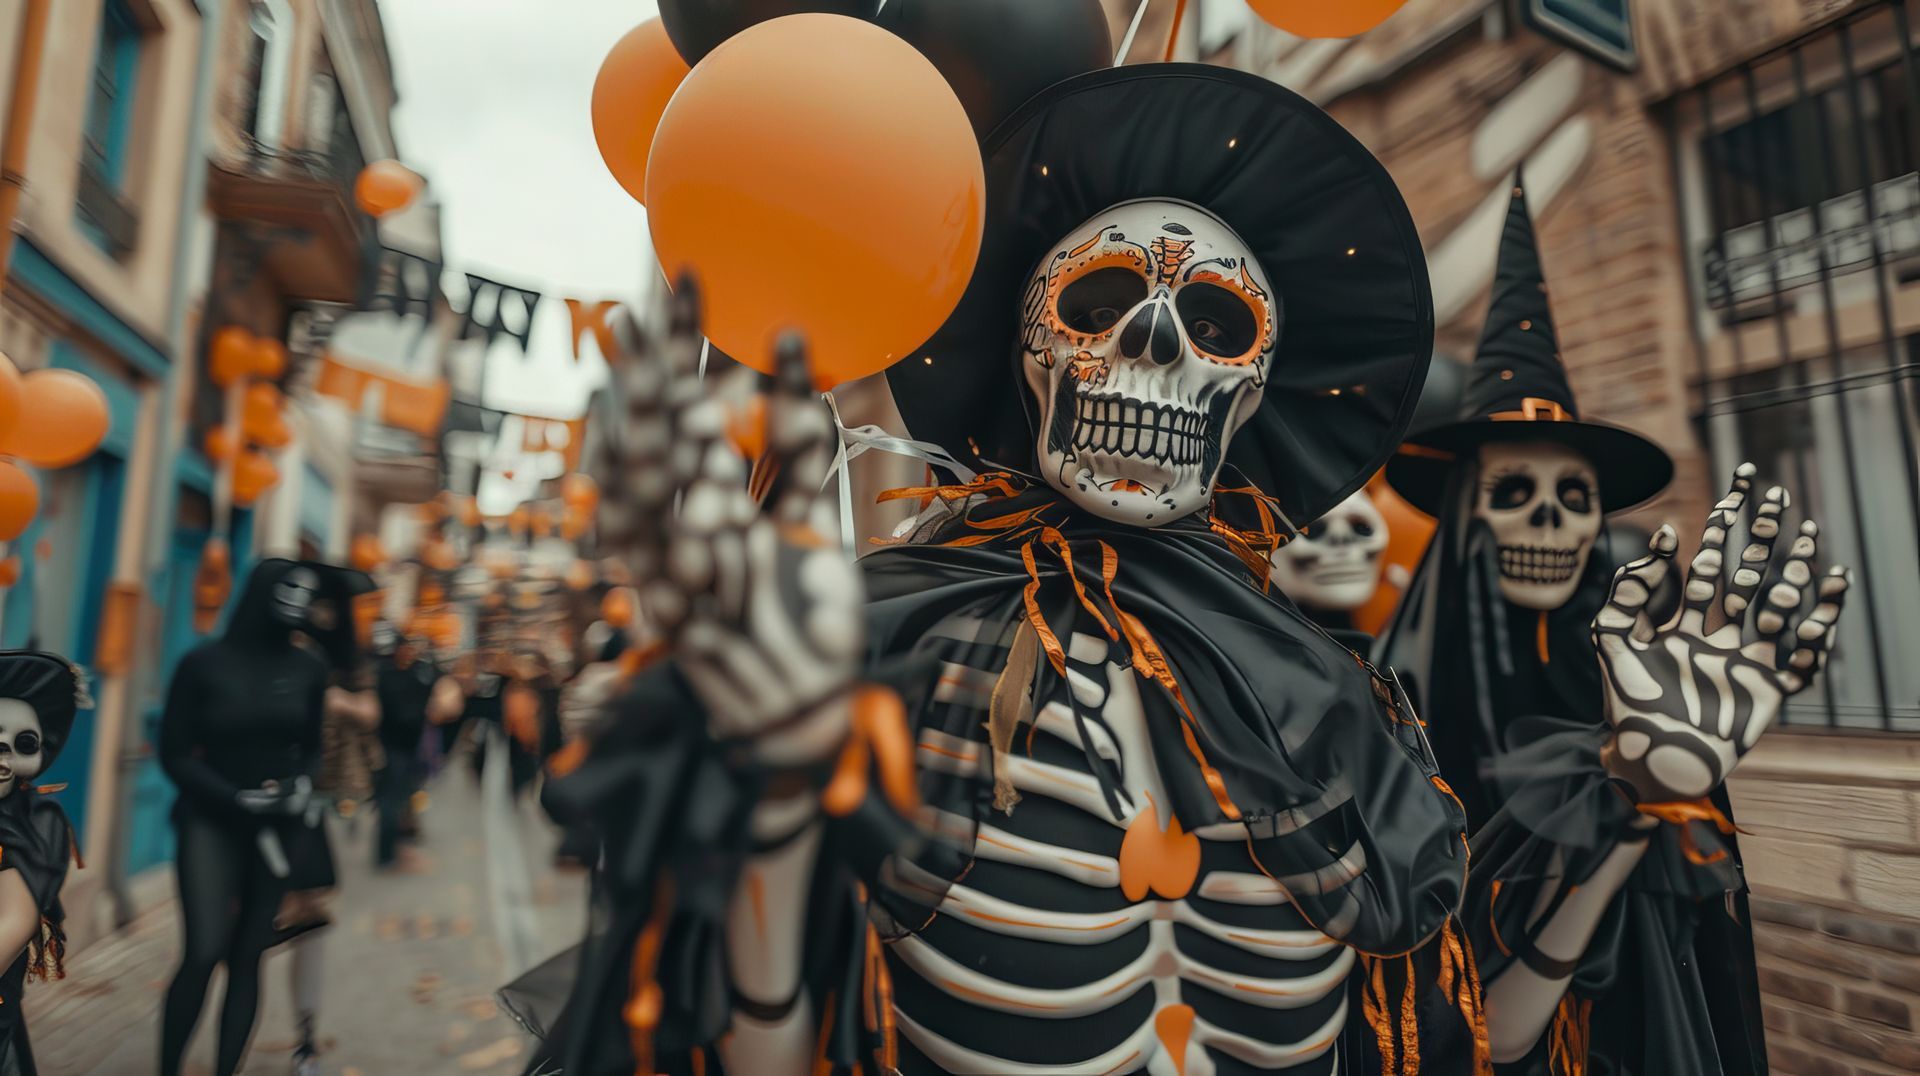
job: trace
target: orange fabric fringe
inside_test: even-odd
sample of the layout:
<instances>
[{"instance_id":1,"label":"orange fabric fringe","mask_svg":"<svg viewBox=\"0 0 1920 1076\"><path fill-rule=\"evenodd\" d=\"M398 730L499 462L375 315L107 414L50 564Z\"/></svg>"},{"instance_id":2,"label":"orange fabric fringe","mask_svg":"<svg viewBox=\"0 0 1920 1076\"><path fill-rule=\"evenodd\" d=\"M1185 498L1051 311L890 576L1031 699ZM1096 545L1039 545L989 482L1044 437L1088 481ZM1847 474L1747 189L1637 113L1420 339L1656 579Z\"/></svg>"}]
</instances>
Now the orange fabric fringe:
<instances>
[{"instance_id":1,"label":"orange fabric fringe","mask_svg":"<svg viewBox=\"0 0 1920 1076\"><path fill-rule=\"evenodd\" d=\"M1690 822L1705 822L1711 824L1723 835L1732 835L1739 830L1708 798L1702 800L1639 804L1637 808L1639 812L1680 827L1681 848L1688 861L1697 866L1709 865L1727 858L1726 849L1719 850L1710 855L1701 852L1692 833Z\"/></svg>"},{"instance_id":2,"label":"orange fabric fringe","mask_svg":"<svg viewBox=\"0 0 1920 1076\"><path fill-rule=\"evenodd\" d=\"M1590 1046L1590 1030L1591 1000L1578 999L1569 991L1563 995L1549 1031L1549 1067L1554 1076L1586 1076Z\"/></svg>"}]
</instances>

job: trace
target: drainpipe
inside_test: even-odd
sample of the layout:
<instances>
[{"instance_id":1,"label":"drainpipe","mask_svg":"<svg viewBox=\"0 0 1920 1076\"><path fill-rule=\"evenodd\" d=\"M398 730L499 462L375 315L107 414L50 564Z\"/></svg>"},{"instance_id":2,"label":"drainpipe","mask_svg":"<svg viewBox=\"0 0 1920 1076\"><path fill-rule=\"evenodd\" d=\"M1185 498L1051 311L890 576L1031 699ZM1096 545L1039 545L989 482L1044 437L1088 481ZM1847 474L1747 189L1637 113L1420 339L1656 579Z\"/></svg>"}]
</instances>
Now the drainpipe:
<instances>
[{"instance_id":1,"label":"drainpipe","mask_svg":"<svg viewBox=\"0 0 1920 1076\"><path fill-rule=\"evenodd\" d=\"M7 111L4 143L0 145L0 293L4 290L14 239L14 224L26 182L25 172L49 17L51 0L26 0Z\"/></svg>"},{"instance_id":2,"label":"drainpipe","mask_svg":"<svg viewBox=\"0 0 1920 1076\"><path fill-rule=\"evenodd\" d=\"M154 463L155 491L143 524L146 537L143 573L149 601L164 598L179 488L176 473L187 422L182 402L198 373L196 324L188 316L198 289L204 291L205 280L191 278L195 267L208 267L215 230L200 228L206 200L209 131L214 99L213 58L217 49L225 0L199 0L200 36L179 214L167 322L170 370L162 391L157 457ZM126 873L134 778L148 758L144 729L140 736L124 736L117 783L120 803L107 880L116 925L124 927L136 913ZM124 718L136 729L144 719L143 700L156 694L145 689L148 680L161 674L156 664L163 644L157 631L136 643Z\"/></svg>"}]
</instances>

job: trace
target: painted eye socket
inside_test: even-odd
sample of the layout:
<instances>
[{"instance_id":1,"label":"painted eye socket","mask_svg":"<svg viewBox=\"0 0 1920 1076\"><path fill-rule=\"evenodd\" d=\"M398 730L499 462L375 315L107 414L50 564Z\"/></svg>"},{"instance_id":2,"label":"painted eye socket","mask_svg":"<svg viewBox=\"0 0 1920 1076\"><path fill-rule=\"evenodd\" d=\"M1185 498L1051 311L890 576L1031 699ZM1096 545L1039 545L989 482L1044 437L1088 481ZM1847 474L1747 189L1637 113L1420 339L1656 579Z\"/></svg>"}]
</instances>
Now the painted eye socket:
<instances>
[{"instance_id":1,"label":"painted eye socket","mask_svg":"<svg viewBox=\"0 0 1920 1076\"><path fill-rule=\"evenodd\" d=\"M1374 529L1370 522L1362 518L1354 518L1349 520L1349 524L1355 535L1362 538L1371 537L1374 533Z\"/></svg>"},{"instance_id":2,"label":"painted eye socket","mask_svg":"<svg viewBox=\"0 0 1920 1076\"><path fill-rule=\"evenodd\" d=\"M1232 291L1215 284L1200 281L1187 284L1176 296L1175 304L1189 338L1199 350L1215 356L1232 359L1248 353L1257 342L1260 329L1259 320L1245 301Z\"/></svg>"},{"instance_id":3,"label":"painted eye socket","mask_svg":"<svg viewBox=\"0 0 1920 1076\"><path fill-rule=\"evenodd\" d=\"M1576 476L1563 479L1558 483L1557 494L1561 503L1568 511L1585 515L1593 509L1593 491L1590 483L1584 477Z\"/></svg>"},{"instance_id":4,"label":"painted eye socket","mask_svg":"<svg viewBox=\"0 0 1920 1076\"><path fill-rule=\"evenodd\" d=\"M1126 313L1147 297L1147 281L1131 268L1113 266L1092 271L1066 285L1062 290L1056 306L1056 312L1062 324L1077 332L1096 335L1112 330Z\"/></svg>"},{"instance_id":5,"label":"painted eye socket","mask_svg":"<svg viewBox=\"0 0 1920 1076\"><path fill-rule=\"evenodd\" d=\"M1513 510L1523 507L1533 499L1537 484L1530 475L1514 473L1500 476L1494 480L1489 492L1489 506L1497 510Z\"/></svg>"},{"instance_id":6,"label":"painted eye socket","mask_svg":"<svg viewBox=\"0 0 1920 1076\"><path fill-rule=\"evenodd\" d=\"M39 735L29 730L21 732L14 742L14 751L21 755L34 755L39 752L41 744Z\"/></svg>"}]
</instances>

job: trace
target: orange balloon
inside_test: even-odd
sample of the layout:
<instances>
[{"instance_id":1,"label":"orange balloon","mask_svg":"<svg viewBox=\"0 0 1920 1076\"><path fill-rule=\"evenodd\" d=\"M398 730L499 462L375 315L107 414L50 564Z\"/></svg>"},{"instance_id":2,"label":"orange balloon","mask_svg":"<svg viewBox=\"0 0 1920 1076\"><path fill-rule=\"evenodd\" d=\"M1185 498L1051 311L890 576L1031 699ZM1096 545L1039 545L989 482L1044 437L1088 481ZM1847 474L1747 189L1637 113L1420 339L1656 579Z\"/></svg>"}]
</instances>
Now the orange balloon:
<instances>
[{"instance_id":1,"label":"orange balloon","mask_svg":"<svg viewBox=\"0 0 1920 1076\"><path fill-rule=\"evenodd\" d=\"M424 179L395 160L382 160L368 164L357 177L355 185L356 202L363 211L375 218L408 207L424 186Z\"/></svg>"},{"instance_id":2,"label":"orange balloon","mask_svg":"<svg viewBox=\"0 0 1920 1076\"><path fill-rule=\"evenodd\" d=\"M21 572L21 562L18 556L10 556L0 561L0 588L10 587L18 582Z\"/></svg>"},{"instance_id":3,"label":"orange balloon","mask_svg":"<svg viewBox=\"0 0 1920 1076\"><path fill-rule=\"evenodd\" d=\"M629 31L611 49L597 74L592 93L591 116L595 138L605 163L615 179L637 201L644 203L648 155L662 114L690 68L673 47L659 18L650 19Z\"/></svg>"},{"instance_id":4,"label":"orange balloon","mask_svg":"<svg viewBox=\"0 0 1920 1076\"><path fill-rule=\"evenodd\" d=\"M33 521L40 503L40 494L34 479L22 468L10 461L0 460L0 540L10 541L19 537Z\"/></svg>"},{"instance_id":5,"label":"orange balloon","mask_svg":"<svg viewBox=\"0 0 1920 1076\"><path fill-rule=\"evenodd\" d=\"M575 540L586 534L592 525L592 513L569 507L565 512L561 524L561 536L568 540Z\"/></svg>"},{"instance_id":6,"label":"orange balloon","mask_svg":"<svg viewBox=\"0 0 1920 1076\"><path fill-rule=\"evenodd\" d=\"M243 434L252 443L274 448L283 447L291 441L291 432L282 415L283 398L279 390L271 384L263 382L253 382L245 388L242 402L241 425Z\"/></svg>"},{"instance_id":7,"label":"orange balloon","mask_svg":"<svg viewBox=\"0 0 1920 1076\"><path fill-rule=\"evenodd\" d=\"M600 492L595 480L586 474L576 472L565 475L562 481L562 499L569 508L591 513L597 506L600 498Z\"/></svg>"},{"instance_id":8,"label":"orange balloon","mask_svg":"<svg viewBox=\"0 0 1920 1076\"><path fill-rule=\"evenodd\" d=\"M648 166L646 197L652 238L670 280L692 270L700 282L706 331L715 346L761 372L770 372L776 335L796 329L807 337L816 381L826 387L880 371L926 340L952 312L973 273L984 225L985 190L981 157L967 116L946 80L916 49L888 31L846 16L805 12L760 23L726 40L689 73L661 119ZM799 272L775 251L805 251L806 269Z\"/></svg>"},{"instance_id":9,"label":"orange balloon","mask_svg":"<svg viewBox=\"0 0 1920 1076\"><path fill-rule=\"evenodd\" d=\"M209 429L203 441L203 451L210 461L217 463L224 463L233 458L236 448L236 438L226 426L222 425Z\"/></svg>"},{"instance_id":10,"label":"orange balloon","mask_svg":"<svg viewBox=\"0 0 1920 1076\"><path fill-rule=\"evenodd\" d=\"M591 562L584 560L577 560L567 569L564 579L567 586L571 589L578 591L583 591L591 587L596 579L596 573Z\"/></svg>"},{"instance_id":11,"label":"orange balloon","mask_svg":"<svg viewBox=\"0 0 1920 1076\"><path fill-rule=\"evenodd\" d=\"M1387 523L1388 544L1384 554L1383 577L1368 602L1352 613L1355 629L1376 635L1383 631L1403 596L1403 588L1397 579L1410 581L1435 531L1436 522L1395 494L1381 474L1376 474L1366 488Z\"/></svg>"},{"instance_id":12,"label":"orange balloon","mask_svg":"<svg viewBox=\"0 0 1920 1076\"><path fill-rule=\"evenodd\" d=\"M440 537L427 542L422 552L422 561L430 568L442 571L450 571L459 566L459 557L450 543Z\"/></svg>"},{"instance_id":13,"label":"orange balloon","mask_svg":"<svg viewBox=\"0 0 1920 1076\"><path fill-rule=\"evenodd\" d=\"M545 508L536 508L531 511L529 518L529 525L534 535L545 537L553 532L554 521L551 512Z\"/></svg>"},{"instance_id":14,"label":"orange balloon","mask_svg":"<svg viewBox=\"0 0 1920 1076\"><path fill-rule=\"evenodd\" d=\"M350 561L355 568L365 572L372 572L386 562L387 556L383 546L373 534L360 534L353 538L350 550Z\"/></svg>"},{"instance_id":15,"label":"orange balloon","mask_svg":"<svg viewBox=\"0 0 1920 1076\"><path fill-rule=\"evenodd\" d=\"M293 439L293 432L284 415L276 414L266 428L251 432L251 439L260 446L275 449L284 448L291 444Z\"/></svg>"},{"instance_id":16,"label":"orange balloon","mask_svg":"<svg viewBox=\"0 0 1920 1076\"><path fill-rule=\"evenodd\" d=\"M232 489L234 503L244 507L252 504L279 480L280 474L272 459L265 454L256 450L250 449L243 452L235 462Z\"/></svg>"},{"instance_id":17,"label":"orange balloon","mask_svg":"<svg viewBox=\"0 0 1920 1076\"><path fill-rule=\"evenodd\" d=\"M230 325L217 330L211 339L209 355L208 374L213 383L222 388L229 387L249 373L255 361L256 337L243 327Z\"/></svg>"},{"instance_id":18,"label":"orange balloon","mask_svg":"<svg viewBox=\"0 0 1920 1076\"><path fill-rule=\"evenodd\" d=\"M14 456L44 468L65 467L83 460L95 451L109 430L110 418L106 396L97 384L82 374L66 369L38 369L23 377L21 407L16 423L0 437L0 455Z\"/></svg>"},{"instance_id":19,"label":"orange balloon","mask_svg":"<svg viewBox=\"0 0 1920 1076\"><path fill-rule=\"evenodd\" d=\"M531 512L524 504L513 509L508 518L510 532L516 535L520 535L526 533L530 525L531 519Z\"/></svg>"},{"instance_id":20,"label":"orange balloon","mask_svg":"<svg viewBox=\"0 0 1920 1076\"><path fill-rule=\"evenodd\" d=\"M257 377L269 380L276 380L284 373L288 359L286 346L276 339L264 337L257 337L254 342L251 355L251 364L248 372Z\"/></svg>"},{"instance_id":21,"label":"orange balloon","mask_svg":"<svg viewBox=\"0 0 1920 1076\"><path fill-rule=\"evenodd\" d=\"M1355 36L1377 26L1403 6L1406 0L1248 0L1250 7L1266 22L1286 32L1302 38L1343 38Z\"/></svg>"},{"instance_id":22,"label":"orange balloon","mask_svg":"<svg viewBox=\"0 0 1920 1076\"><path fill-rule=\"evenodd\" d=\"M634 604L631 594L623 588L616 588L608 591L603 597L600 609L601 619L611 626L617 628L624 628L632 624L634 615Z\"/></svg>"},{"instance_id":23,"label":"orange balloon","mask_svg":"<svg viewBox=\"0 0 1920 1076\"><path fill-rule=\"evenodd\" d=\"M23 401L24 389L22 374L8 357L0 352L0 436L18 420Z\"/></svg>"}]
</instances>

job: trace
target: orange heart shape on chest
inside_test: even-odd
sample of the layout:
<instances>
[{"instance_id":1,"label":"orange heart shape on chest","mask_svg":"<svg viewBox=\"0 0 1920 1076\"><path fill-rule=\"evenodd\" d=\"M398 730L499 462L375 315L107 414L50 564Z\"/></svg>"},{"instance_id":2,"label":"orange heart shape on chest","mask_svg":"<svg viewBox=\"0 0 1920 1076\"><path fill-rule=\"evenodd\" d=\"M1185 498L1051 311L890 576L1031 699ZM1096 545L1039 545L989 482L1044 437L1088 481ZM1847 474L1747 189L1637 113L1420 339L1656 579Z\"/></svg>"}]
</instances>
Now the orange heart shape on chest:
<instances>
[{"instance_id":1,"label":"orange heart shape on chest","mask_svg":"<svg viewBox=\"0 0 1920 1076\"><path fill-rule=\"evenodd\" d=\"M1180 899L1190 892L1199 871L1200 845L1197 837L1183 831L1177 818L1172 818L1163 831L1149 797L1149 807L1138 812L1128 827L1122 843L1119 860L1121 887L1128 901L1143 900L1149 892L1162 899Z\"/></svg>"}]
</instances>

